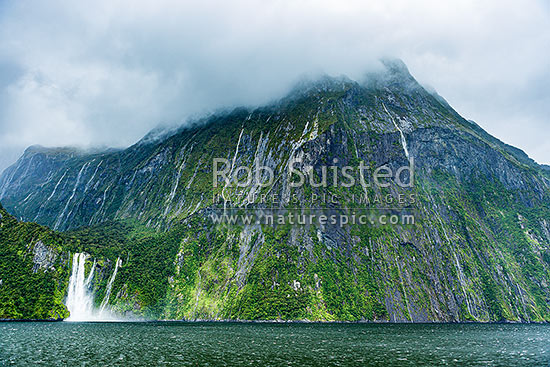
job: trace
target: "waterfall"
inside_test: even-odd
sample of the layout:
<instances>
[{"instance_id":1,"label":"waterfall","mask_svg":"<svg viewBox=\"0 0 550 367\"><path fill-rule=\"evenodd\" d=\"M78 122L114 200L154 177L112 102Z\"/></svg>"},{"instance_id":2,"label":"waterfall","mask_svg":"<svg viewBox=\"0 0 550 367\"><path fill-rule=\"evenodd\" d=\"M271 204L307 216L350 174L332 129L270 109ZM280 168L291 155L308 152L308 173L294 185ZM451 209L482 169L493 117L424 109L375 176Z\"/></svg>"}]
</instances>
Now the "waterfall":
<instances>
[{"instance_id":1,"label":"waterfall","mask_svg":"<svg viewBox=\"0 0 550 367\"><path fill-rule=\"evenodd\" d=\"M110 297L112 286L113 283L117 274L118 267L122 264L120 258L117 258L114 271L108 282L105 293L105 295L100 306L100 314L103 314L105 308L108 303Z\"/></svg>"},{"instance_id":2,"label":"waterfall","mask_svg":"<svg viewBox=\"0 0 550 367\"><path fill-rule=\"evenodd\" d=\"M409 151L408 151L406 139L402 130L395 121L392 116L387 109L384 103L382 103L383 107L385 111L389 116L396 129L399 131L402 145L405 155L410 162L410 160Z\"/></svg>"},{"instance_id":3,"label":"waterfall","mask_svg":"<svg viewBox=\"0 0 550 367\"><path fill-rule=\"evenodd\" d=\"M87 278L86 277L85 285L89 287L89 285L91 281L93 278L94 273L96 264L96 261L95 258L91 269L89 274Z\"/></svg>"},{"instance_id":4,"label":"waterfall","mask_svg":"<svg viewBox=\"0 0 550 367\"><path fill-rule=\"evenodd\" d=\"M81 253L75 253L73 257L72 266L72 271L69 282L68 296L67 297L66 305L70 313L69 321L86 321L94 319L93 295L89 291L88 284L93 274L93 267L90 272L89 281L85 276L85 262L88 256L87 254Z\"/></svg>"},{"instance_id":5,"label":"waterfall","mask_svg":"<svg viewBox=\"0 0 550 367\"><path fill-rule=\"evenodd\" d=\"M82 253L75 253L73 256L71 276L69 280L68 295L66 301L66 305L70 313L66 321L115 321L118 319L109 310L105 310L106 303L104 298L99 311L94 306L94 296L90 286L94 276L96 264L95 259L87 278L85 274L85 264L89 255ZM117 260L114 271L108 283L106 290L107 301L111 292L112 284L116 275L118 268L121 264L120 258Z\"/></svg>"}]
</instances>

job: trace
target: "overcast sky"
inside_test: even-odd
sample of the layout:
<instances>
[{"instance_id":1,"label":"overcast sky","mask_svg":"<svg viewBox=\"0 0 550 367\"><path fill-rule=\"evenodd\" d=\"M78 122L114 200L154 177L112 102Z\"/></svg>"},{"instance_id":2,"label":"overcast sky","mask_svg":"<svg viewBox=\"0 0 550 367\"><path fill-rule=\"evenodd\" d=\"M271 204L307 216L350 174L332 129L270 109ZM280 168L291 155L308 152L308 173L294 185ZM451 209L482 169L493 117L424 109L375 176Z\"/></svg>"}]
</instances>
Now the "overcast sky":
<instances>
[{"instance_id":1,"label":"overcast sky","mask_svg":"<svg viewBox=\"0 0 550 367\"><path fill-rule=\"evenodd\" d=\"M493 135L524 150L539 163L550 163L550 7L545 0L502 1L344 1L219 1L215 2L137 1L0 1L0 170L13 163L28 145L92 145L129 146L158 124L183 122L187 117L224 106L260 104L281 96L297 78L305 73L321 72L358 78L381 57L400 57L420 83L433 87L464 117L475 121Z\"/></svg>"}]
</instances>

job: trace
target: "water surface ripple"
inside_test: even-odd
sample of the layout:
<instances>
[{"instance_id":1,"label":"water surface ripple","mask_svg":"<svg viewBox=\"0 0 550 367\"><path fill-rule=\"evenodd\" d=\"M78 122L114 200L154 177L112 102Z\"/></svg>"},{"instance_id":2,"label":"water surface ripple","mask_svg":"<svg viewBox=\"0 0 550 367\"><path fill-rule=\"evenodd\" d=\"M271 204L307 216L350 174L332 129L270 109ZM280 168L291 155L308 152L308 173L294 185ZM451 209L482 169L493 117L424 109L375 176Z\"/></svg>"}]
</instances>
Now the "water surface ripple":
<instances>
[{"instance_id":1,"label":"water surface ripple","mask_svg":"<svg viewBox=\"0 0 550 367\"><path fill-rule=\"evenodd\" d=\"M1 322L0 327L0 366L24 366L31 365L56 366L298 366L415 366L419 365L440 366L549 366L550 357L550 325L494 324L284 324L258 323L188 323L166 322L137 323L31 322Z\"/></svg>"}]
</instances>

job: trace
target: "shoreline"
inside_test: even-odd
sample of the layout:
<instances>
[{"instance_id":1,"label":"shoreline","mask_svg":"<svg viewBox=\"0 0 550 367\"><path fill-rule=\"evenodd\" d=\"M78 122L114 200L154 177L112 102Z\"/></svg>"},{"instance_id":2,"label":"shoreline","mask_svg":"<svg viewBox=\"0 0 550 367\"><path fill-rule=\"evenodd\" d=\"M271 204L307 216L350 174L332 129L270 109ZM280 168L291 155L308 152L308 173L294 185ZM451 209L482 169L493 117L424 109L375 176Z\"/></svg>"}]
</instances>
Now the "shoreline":
<instances>
[{"instance_id":1,"label":"shoreline","mask_svg":"<svg viewBox=\"0 0 550 367\"><path fill-rule=\"evenodd\" d=\"M550 321L532 321L528 322L503 320L505 321L489 321L485 322L479 321L436 321L414 322L400 322L378 321L322 321L300 320L221 320L207 319L181 320L132 320L96 321L92 320L86 321L67 321L63 319L0 319L0 323L9 322L32 322L55 323L61 322L74 323L166 323L197 324L204 323L237 324L319 324L327 325L334 324L347 324L394 325L444 325L475 324L483 325L494 324L502 325L533 324L537 325L546 324L550 324Z\"/></svg>"}]
</instances>

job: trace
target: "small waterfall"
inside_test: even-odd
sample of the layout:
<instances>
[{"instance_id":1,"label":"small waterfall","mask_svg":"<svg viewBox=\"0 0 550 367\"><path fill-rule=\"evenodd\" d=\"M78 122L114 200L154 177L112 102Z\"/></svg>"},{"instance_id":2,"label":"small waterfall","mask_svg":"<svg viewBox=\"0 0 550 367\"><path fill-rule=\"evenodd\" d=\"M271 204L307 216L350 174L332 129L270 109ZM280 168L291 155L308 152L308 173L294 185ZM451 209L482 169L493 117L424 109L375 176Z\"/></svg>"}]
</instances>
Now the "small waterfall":
<instances>
[{"instance_id":1,"label":"small waterfall","mask_svg":"<svg viewBox=\"0 0 550 367\"><path fill-rule=\"evenodd\" d=\"M113 283L116 277L118 269L122 262L119 257L117 259L114 271L108 282L105 293L105 295L100 306L100 314L103 314L104 310L108 303L110 297L112 286Z\"/></svg>"},{"instance_id":2,"label":"small waterfall","mask_svg":"<svg viewBox=\"0 0 550 367\"><path fill-rule=\"evenodd\" d=\"M94 273L96 264L96 261L95 258L90 272L86 280L85 285L89 287L89 285L91 281L93 278Z\"/></svg>"},{"instance_id":3,"label":"small waterfall","mask_svg":"<svg viewBox=\"0 0 550 367\"><path fill-rule=\"evenodd\" d=\"M94 276L96 264L95 259L87 278L85 275L85 263L89 255L82 253L76 253L73 255L72 270L69 282L68 295L66 301L66 305L71 315L65 320L70 321L116 321L117 319L109 310L105 310L106 302L102 302L100 310L95 309L93 292L91 291L90 286ZM120 259L117 259L114 272L109 280L106 291L107 300L112 288L112 284L116 275L118 268L121 264Z\"/></svg>"},{"instance_id":4,"label":"small waterfall","mask_svg":"<svg viewBox=\"0 0 550 367\"><path fill-rule=\"evenodd\" d=\"M406 139L402 130L395 121L392 116L387 109L384 103L382 103L383 107L385 111L389 116L396 129L399 131L402 145L405 155L409 161L410 163L410 158L408 149Z\"/></svg>"}]
</instances>

